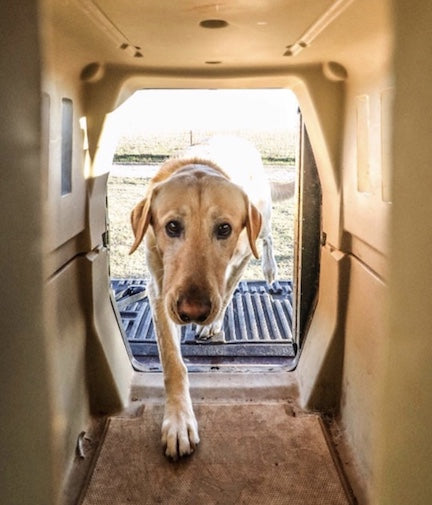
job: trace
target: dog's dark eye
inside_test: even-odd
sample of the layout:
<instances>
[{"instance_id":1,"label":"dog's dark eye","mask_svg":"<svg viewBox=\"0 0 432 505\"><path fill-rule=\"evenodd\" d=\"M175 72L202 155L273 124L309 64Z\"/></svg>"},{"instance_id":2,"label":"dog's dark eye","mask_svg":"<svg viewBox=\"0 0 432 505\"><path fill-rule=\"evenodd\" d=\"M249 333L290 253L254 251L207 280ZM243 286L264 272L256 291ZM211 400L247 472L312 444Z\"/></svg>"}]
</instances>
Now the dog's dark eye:
<instances>
[{"instance_id":1,"label":"dog's dark eye","mask_svg":"<svg viewBox=\"0 0 432 505\"><path fill-rule=\"evenodd\" d=\"M166 232L168 236L173 238L180 237L181 234L183 230L182 225L179 221L173 220L167 223L165 227Z\"/></svg>"},{"instance_id":2,"label":"dog's dark eye","mask_svg":"<svg viewBox=\"0 0 432 505\"><path fill-rule=\"evenodd\" d=\"M223 224L219 224L216 228L216 235L218 239L224 239L228 238L231 234L232 232L232 228L230 224L228 223L221 223Z\"/></svg>"}]
</instances>

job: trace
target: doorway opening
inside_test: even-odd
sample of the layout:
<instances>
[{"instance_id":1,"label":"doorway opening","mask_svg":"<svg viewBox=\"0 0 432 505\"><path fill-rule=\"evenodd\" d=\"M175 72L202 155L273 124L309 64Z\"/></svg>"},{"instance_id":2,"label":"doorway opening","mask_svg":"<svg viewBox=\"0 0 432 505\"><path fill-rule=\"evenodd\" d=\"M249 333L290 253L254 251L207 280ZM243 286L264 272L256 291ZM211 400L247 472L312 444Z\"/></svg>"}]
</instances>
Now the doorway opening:
<instances>
[{"instance_id":1,"label":"doorway opening","mask_svg":"<svg viewBox=\"0 0 432 505\"><path fill-rule=\"evenodd\" d=\"M125 340L135 368L139 370L160 370L158 352L146 290L149 273L146 266L144 248L139 249L130 257L128 253L134 238L130 225L130 211L143 198L148 182L165 160L190 146L216 135L233 135L251 141L260 152L266 172L276 195L272 212L272 229L278 272L277 280L270 285L264 281L260 260L251 260L227 310L222 337L203 342L196 338L194 324L182 328L181 345L185 362L191 370L237 367L249 368L256 366L293 368L298 355L299 345L295 334L296 298L294 294L296 262L295 235L298 204L298 194L292 190L298 182L298 157L300 122L297 102L293 93L287 89L211 90L182 89L178 90L144 90L137 92L115 112L122 127L108 183L108 209L111 282Z\"/></svg>"}]
</instances>

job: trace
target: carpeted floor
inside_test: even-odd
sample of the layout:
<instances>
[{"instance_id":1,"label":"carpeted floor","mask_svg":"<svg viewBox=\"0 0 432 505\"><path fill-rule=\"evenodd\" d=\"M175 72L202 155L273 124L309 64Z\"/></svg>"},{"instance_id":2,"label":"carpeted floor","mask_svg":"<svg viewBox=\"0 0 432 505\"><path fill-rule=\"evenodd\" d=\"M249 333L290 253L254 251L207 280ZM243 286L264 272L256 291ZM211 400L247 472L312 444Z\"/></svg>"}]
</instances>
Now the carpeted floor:
<instances>
[{"instance_id":1,"label":"carpeted floor","mask_svg":"<svg viewBox=\"0 0 432 505\"><path fill-rule=\"evenodd\" d=\"M351 503L346 494L325 438L319 417L312 415L293 415L292 410L283 404L266 404L216 405L198 404L195 408L200 428L201 442L194 455L175 463L169 461L164 457L160 443L160 427L163 410L162 405L146 406L141 417L131 419L119 417L110 420L103 444L81 505L217 505L301 505L347 505Z\"/></svg>"}]
</instances>

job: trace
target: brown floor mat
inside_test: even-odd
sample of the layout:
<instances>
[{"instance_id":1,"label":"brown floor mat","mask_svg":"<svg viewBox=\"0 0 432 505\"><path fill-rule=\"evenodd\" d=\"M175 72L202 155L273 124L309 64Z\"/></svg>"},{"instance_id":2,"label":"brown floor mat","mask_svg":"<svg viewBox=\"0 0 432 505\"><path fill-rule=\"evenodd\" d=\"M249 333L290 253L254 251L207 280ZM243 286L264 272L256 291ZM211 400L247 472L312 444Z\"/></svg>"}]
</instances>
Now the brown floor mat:
<instances>
[{"instance_id":1,"label":"brown floor mat","mask_svg":"<svg viewBox=\"0 0 432 505\"><path fill-rule=\"evenodd\" d=\"M201 442L194 455L175 463L168 461L163 455L160 443L160 428L163 406L147 406L141 418L111 418L105 439L83 500L82 505L175 505L254 505L286 504L295 505L346 505L350 503L331 455L318 417L314 415L293 416L288 406L277 404L197 405L195 409L200 427Z\"/></svg>"}]
</instances>

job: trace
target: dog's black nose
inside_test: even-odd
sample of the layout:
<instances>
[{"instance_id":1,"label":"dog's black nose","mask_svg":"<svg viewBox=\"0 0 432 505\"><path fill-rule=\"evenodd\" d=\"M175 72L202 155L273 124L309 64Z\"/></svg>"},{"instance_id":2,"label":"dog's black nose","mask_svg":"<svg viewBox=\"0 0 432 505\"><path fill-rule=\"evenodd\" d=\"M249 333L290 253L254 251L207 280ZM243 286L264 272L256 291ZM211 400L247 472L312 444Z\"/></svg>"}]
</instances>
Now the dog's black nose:
<instances>
[{"instance_id":1,"label":"dog's black nose","mask_svg":"<svg viewBox=\"0 0 432 505\"><path fill-rule=\"evenodd\" d=\"M177 311L180 319L185 323L195 322L198 323L203 323L208 317L210 313L211 309L211 303L208 297L194 298L196 297L181 296L177 303Z\"/></svg>"}]
</instances>

